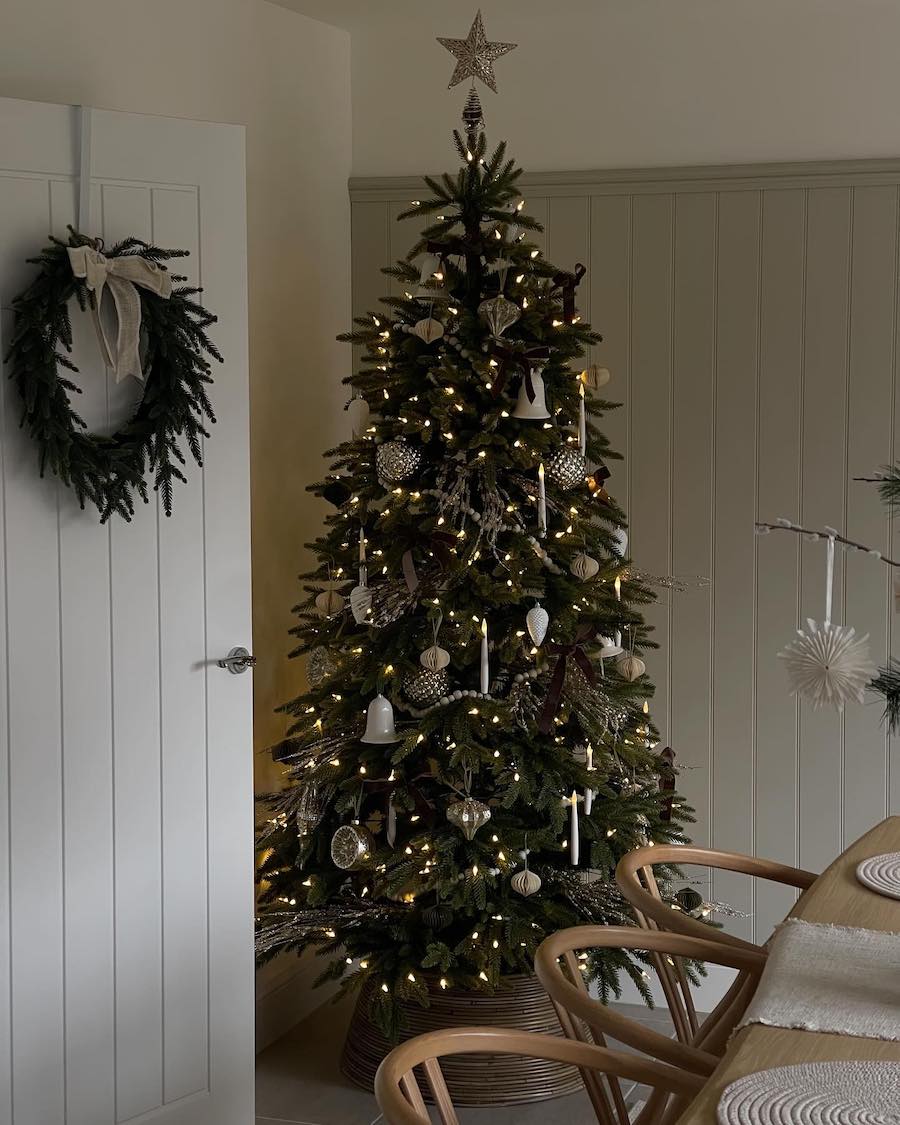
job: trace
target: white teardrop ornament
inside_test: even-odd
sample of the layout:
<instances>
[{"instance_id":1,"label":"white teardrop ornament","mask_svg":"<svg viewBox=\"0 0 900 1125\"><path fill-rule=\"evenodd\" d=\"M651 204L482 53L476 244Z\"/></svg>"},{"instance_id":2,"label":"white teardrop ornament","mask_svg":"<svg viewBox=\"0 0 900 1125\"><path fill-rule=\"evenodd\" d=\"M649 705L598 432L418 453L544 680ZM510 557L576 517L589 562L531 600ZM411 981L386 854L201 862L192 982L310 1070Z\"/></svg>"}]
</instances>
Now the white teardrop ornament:
<instances>
[{"instance_id":1,"label":"white teardrop ornament","mask_svg":"<svg viewBox=\"0 0 900 1125\"><path fill-rule=\"evenodd\" d=\"M546 637L549 626L549 614L538 602L528 613L526 617L526 626L529 634L535 646L540 647Z\"/></svg>"}]
</instances>

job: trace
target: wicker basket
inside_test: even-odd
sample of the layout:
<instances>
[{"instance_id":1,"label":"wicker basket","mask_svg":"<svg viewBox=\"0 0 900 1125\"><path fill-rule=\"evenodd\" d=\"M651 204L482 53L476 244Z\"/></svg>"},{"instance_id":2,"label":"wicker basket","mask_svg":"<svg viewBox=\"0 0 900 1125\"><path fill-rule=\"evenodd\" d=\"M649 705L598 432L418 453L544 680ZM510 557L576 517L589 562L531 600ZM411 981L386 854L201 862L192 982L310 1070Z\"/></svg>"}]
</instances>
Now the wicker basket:
<instances>
[{"instance_id":1,"label":"wicker basket","mask_svg":"<svg viewBox=\"0 0 900 1125\"><path fill-rule=\"evenodd\" d=\"M503 978L503 986L493 995L450 989L431 988L431 1006L426 1009L414 1004L405 1004L403 1040L433 1030L462 1026L485 1025L557 1035L562 1035L555 1010L535 976L522 974ZM554 1062L515 1056L475 1054L441 1060L441 1067L455 1105L474 1107L507 1106L537 1102L570 1094L582 1088L581 1077L576 1069ZM367 1015L373 985L362 990L348 1032L341 1063L342 1072L355 1083L371 1091L377 1066L392 1047Z\"/></svg>"}]
</instances>

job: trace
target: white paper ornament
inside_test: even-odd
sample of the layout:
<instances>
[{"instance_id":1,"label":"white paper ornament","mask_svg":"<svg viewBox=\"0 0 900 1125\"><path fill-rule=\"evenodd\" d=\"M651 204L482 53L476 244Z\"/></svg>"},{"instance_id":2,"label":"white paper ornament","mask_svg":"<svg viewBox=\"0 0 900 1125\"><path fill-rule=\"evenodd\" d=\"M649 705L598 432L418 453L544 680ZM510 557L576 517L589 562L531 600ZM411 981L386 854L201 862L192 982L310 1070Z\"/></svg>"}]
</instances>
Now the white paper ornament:
<instances>
[{"instance_id":1,"label":"white paper ornament","mask_svg":"<svg viewBox=\"0 0 900 1125\"><path fill-rule=\"evenodd\" d=\"M797 630L797 639L790 643L778 656L785 662L792 693L808 700L816 709L828 704L840 712L850 700L862 704L866 687L877 671L869 656L868 635L858 638L854 628L825 622L819 626L813 619L807 619L807 630Z\"/></svg>"},{"instance_id":2,"label":"white paper ornament","mask_svg":"<svg viewBox=\"0 0 900 1125\"><path fill-rule=\"evenodd\" d=\"M599 562L584 552L581 552L573 558L570 568L571 573L583 581L586 581L596 576L600 568Z\"/></svg>"},{"instance_id":3,"label":"white paper ornament","mask_svg":"<svg viewBox=\"0 0 900 1125\"><path fill-rule=\"evenodd\" d=\"M538 603L526 614L526 627L535 646L540 647L545 639L549 626L549 613Z\"/></svg>"},{"instance_id":4,"label":"white paper ornament","mask_svg":"<svg viewBox=\"0 0 900 1125\"><path fill-rule=\"evenodd\" d=\"M335 616L343 610L345 603L345 599L338 593L334 590L326 590L321 592L316 596L315 603L318 611L322 616L327 617Z\"/></svg>"},{"instance_id":5,"label":"white paper ornament","mask_svg":"<svg viewBox=\"0 0 900 1125\"><path fill-rule=\"evenodd\" d=\"M368 586L360 584L352 589L349 598L352 615L357 624L368 623L371 617L372 603L372 593Z\"/></svg>"},{"instance_id":6,"label":"white paper ornament","mask_svg":"<svg viewBox=\"0 0 900 1125\"><path fill-rule=\"evenodd\" d=\"M592 363L587 369L586 374L586 384L593 389L599 389L608 384L611 379L611 373L609 369Z\"/></svg>"},{"instance_id":7,"label":"white paper ornament","mask_svg":"<svg viewBox=\"0 0 900 1125\"><path fill-rule=\"evenodd\" d=\"M450 655L448 651L435 644L423 651L420 656L420 662L424 668L434 671L439 671L449 666L450 660Z\"/></svg>"},{"instance_id":8,"label":"white paper ornament","mask_svg":"<svg viewBox=\"0 0 900 1125\"><path fill-rule=\"evenodd\" d=\"M788 644L778 657L785 662L792 693L809 701L815 709L828 704L841 712L848 701L863 702L865 688L877 671L870 658L868 645L869 635L858 638L853 627L836 625L831 622L833 575L835 540L831 535L828 540L827 553L825 621L820 625L807 618L807 630L797 630L797 639Z\"/></svg>"},{"instance_id":9,"label":"white paper ornament","mask_svg":"<svg viewBox=\"0 0 900 1125\"><path fill-rule=\"evenodd\" d=\"M411 332L429 345L444 336L444 327L442 323L434 318L428 317L416 323Z\"/></svg>"},{"instance_id":10,"label":"white paper ornament","mask_svg":"<svg viewBox=\"0 0 900 1125\"><path fill-rule=\"evenodd\" d=\"M527 868L522 871L518 872L512 876L510 883L512 889L517 893L525 897L529 897L539 891L541 886L541 879L533 872Z\"/></svg>"},{"instance_id":11,"label":"white paper ornament","mask_svg":"<svg viewBox=\"0 0 900 1125\"><path fill-rule=\"evenodd\" d=\"M622 677L630 682L634 682L644 674L646 670L646 666L643 660L632 653L621 655L616 661L616 667Z\"/></svg>"},{"instance_id":12,"label":"white paper ornament","mask_svg":"<svg viewBox=\"0 0 900 1125\"><path fill-rule=\"evenodd\" d=\"M352 399L348 407L348 413L350 421L352 438L358 439L364 436L369 426L370 416L370 409L366 400L360 396Z\"/></svg>"}]
</instances>

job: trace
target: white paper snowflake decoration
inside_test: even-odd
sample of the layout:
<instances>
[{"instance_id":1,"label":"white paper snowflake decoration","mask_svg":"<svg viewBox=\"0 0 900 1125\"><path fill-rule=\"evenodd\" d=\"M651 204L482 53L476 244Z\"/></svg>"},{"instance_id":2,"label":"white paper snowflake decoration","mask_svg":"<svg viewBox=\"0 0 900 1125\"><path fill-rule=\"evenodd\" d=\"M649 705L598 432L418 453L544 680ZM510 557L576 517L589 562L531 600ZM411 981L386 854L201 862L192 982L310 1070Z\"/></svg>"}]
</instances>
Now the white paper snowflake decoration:
<instances>
[{"instance_id":1,"label":"white paper snowflake decoration","mask_svg":"<svg viewBox=\"0 0 900 1125\"><path fill-rule=\"evenodd\" d=\"M826 610L824 622L820 625L812 619L807 619L807 629L797 630L797 639L788 644L778 657L785 661L792 693L809 701L815 709L828 705L841 712L848 701L863 703L865 688L877 671L869 655L869 634L858 638L853 627L832 624L831 619L834 548L834 538L829 536L826 585Z\"/></svg>"}]
</instances>

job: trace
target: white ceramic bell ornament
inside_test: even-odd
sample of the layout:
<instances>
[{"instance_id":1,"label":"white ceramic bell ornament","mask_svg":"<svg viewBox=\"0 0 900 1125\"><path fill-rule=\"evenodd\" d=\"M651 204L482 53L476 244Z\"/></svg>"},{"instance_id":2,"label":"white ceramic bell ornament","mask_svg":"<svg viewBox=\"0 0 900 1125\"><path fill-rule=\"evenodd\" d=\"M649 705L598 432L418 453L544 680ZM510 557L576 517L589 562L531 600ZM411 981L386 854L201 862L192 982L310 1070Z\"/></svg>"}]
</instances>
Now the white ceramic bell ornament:
<instances>
[{"instance_id":1,"label":"white ceramic bell ornament","mask_svg":"<svg viewBox=\"0 0 900 1125\"><path fill-rule=\"evenodd\" d=\"M399 738L396 733L393 707L389 700L380 693L370 703L367 712L367 719L365 732L361 739L362 742L370 744L388 744L398 742Z\"/></svg>"},{"instance_id":2,"label":"white ceramic bell ornament","mask_svg":"<svg viewBox=\"0 0 900 1125\"><path fill-rule=\"evenodd\" d=\"M523 377L516 406L513 412L513 417L525 420L547 420L550 416L547 406L541 367L532 367L529 374ZM534 395L533 401L529 394L529 385Z\"/></svg>"}]
</instances>

